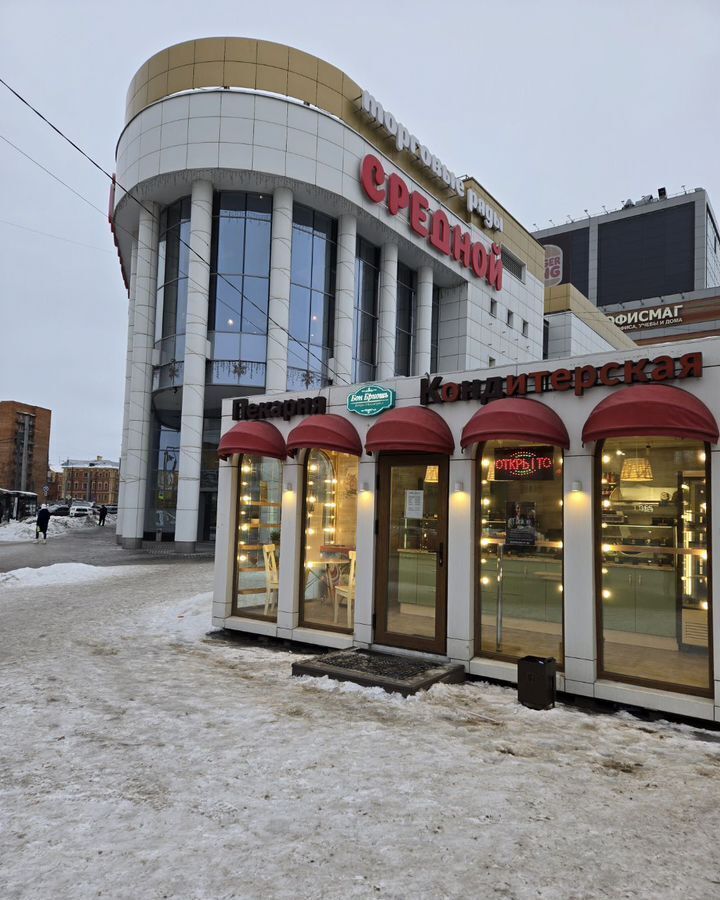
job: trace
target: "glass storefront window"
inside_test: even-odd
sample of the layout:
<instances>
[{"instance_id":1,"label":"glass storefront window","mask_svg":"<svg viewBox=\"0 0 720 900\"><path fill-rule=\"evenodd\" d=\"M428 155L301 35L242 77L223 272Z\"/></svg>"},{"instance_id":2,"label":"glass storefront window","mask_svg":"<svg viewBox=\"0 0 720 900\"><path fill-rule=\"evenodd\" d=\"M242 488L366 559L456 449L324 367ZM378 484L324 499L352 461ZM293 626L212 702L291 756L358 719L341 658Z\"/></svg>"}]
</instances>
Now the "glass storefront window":
<instances>
[{"instance_id":1,"label":"glass storefront window","mask_svg":"<svg viewBox=\"0 0 720 900\"><path fill-rule=\"evenodd\" d=\"M706 694L710 689L709 629L711 606L708 577L709 527L709 494L706 473L707 448L703 443L671 438L645 437L607 440L597 448L600 483L595 492L600 504L599 516L600 570L598 581L602 629L599 637L601 668L604 676L642 683L660 684Z\"/></svg>"},{"instance_id":2,"label":"glass storefront window","mask_svg":"<svg viewBox=\"0 0 720 900\"><path fill-rule=\"evenodd\" d=\"M148 502L146 506L144 529L144 537L148 540L173 540L175 532L180 450L180 429L169 427L155 420L153 424L151 461L148 476Z\"/></svg>"},{"instance_id":3,"label":"glass storefront window","mask_svg":"<svg viewBox=\"0 0 720 900\"><path fill-rule=\"evenodd\" d=\"M308 452L305 466L304 497L304 527L302 561L301 623L306 626L347 631L352 631L354 619L357 502L359 465L357 456L332 451L313 449Z\"/></svg>"},{"instance_id":4,"label":"glass storefront window","mask_svg":"<svg viewBox=\"0 0 720 900\"><path fill-rule=\"evenodd\" d=\"M282 464L280 460L252 455L243 455L240 462L238 493L236 546L236 584L234 614L275 621L277 617L282 486Z\"/></svg>"},{"instance_id":5,"label":"glass storefront window","mask_svg":"<svg viewBox=\"0 0 720 900\"><path fill-rule=\"evenodd\" d=\"M478 590L480 601L479 647L482 654L513 660L529 655L551 656L563 664L563 492L562 451L555 447L529 443L521 445L506 440L485 443L479 463L478 560Z\"/></svg>"}]
</instances>

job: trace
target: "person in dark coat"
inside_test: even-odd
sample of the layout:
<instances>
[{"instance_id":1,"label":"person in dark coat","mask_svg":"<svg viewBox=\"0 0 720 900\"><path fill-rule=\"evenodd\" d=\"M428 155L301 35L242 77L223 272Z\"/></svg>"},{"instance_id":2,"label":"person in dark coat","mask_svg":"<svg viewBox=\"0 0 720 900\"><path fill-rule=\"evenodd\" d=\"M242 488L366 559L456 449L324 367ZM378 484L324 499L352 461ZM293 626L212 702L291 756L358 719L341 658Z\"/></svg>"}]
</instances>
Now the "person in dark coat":
<instances>
[{"instance_id":1,"label":"person in dark coat","mask_svg":"<svg viewBox=\"0 0 720 900\"><path fill-rule=\"evenodd\" d=\"M38 540L41 532L44 540L47 540L47 531L50 518L50 513L48 509L47 504L43 504L37 514L36 529L36 540Z\"/></svg>"},{"instance_id":2,"label":"person in dark coat","mask_svg":"<svg viewBox=\"0 0 720 900\"><path fill-rule=\"evenodd\" d=\"M104 526L107 514L107 510L106 505L102 504L99 511L98 524L100 526Z\"/></svg>"}]
</instances>

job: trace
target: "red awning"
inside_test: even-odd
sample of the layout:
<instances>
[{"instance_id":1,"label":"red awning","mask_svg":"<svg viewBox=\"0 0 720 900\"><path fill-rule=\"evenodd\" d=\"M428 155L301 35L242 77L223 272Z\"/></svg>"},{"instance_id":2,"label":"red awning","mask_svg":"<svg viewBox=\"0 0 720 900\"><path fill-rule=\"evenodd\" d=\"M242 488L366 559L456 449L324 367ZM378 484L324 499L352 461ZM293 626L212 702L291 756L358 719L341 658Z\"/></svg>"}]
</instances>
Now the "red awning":
<instances>
[{"instance_id":1,"label":"red awning","mask_svg":"<svg viewBox=\"0 0 720 900\"><path fill-rule=\"evenodd\" d=\"M567 449L569 445L569 438L563 422L554 411L539 401L523 398L505 398L492 402L478 410L462 429L461 444L463 449L473 444L496 440L514 440L549 444Z\"/></svg>"},{"instance_id":2,"label":"red awning","mask_svg":"<svg viewBox=\"0 0 720 900\"><path fill-rule=\"evenodd\" d=\"M287 455L286 445L281 433L274 425L266 421L259 420L241 421L222 436L218 450L218 456L225 461L234 454L249 454L270 457L280 459L285 459Z\"/></svg>"},{"instance_id":3,"label":"red awning","mask_svg":"<svg viewBox=\"0 0 720 900\"><path fill-rule=\"evenodd\" d=\"M454 452L454 440L448 424L435 412L425 407L414 406L394 409L382 414L378 420L368 431L365 444L365 448L368 453L388 451L415 453L436 453L450 455Z\"/></svg>"},{"instance_id":4,"label":"red awning","mask_svg":"<svg viewBox=\"0 0 720 900\"><path fill-rule=\"evenodd\" d=\"M712 414L702 401L686 391L673 386L649 384L632 386L619 390L599 403L592 411L583 428L582 439L584 443L608 438L652 435L675 437L717 443L719 434L717 424Z\"/></svg>"},{"instance_id":5,"label":"red awning","mask_svg":"<svg viewBox=\"0 0 720 900\"><path fill-rule=\"evenodd\" d=\"M292 454L299 449L310 448L316 448L341 452L361 456L362 452L362 442L355 428L347 419L335 414L319 414L308 417L293 429L288 436L287 443L287 449Z\"/></svg>"}]
</instances>

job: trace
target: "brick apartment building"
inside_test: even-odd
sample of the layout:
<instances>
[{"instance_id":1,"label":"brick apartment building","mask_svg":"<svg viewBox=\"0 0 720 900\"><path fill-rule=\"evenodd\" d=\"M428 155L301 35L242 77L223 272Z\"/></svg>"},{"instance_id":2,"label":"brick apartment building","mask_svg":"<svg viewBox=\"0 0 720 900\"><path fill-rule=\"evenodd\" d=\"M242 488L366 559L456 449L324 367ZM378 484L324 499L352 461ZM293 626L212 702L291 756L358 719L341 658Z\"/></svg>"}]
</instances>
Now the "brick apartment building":
<instances>
[{"instance_id":1,"label":"brick apartment building","mask_svg":"<svg viewBox=\"0 0 720 900\"><path fill-rule=\"evenodd\" d=\"M66 499L81 500L108 505L117 505L118 499L119 473L119 461L105 460L102 456L98 456L93 460L69 459L62 463L63 474L63 494Z\"/></svg>"},{"instance_id":2,"label":"brick apartment building","mask_svg":"<svg viewBox=\"0 0 720 900\"><path fill-rule=\"evenodd\" d=\"M46 483L48 469L51 410L15 401L0 401L0 488L13 491L26 491L36 493L40 502L43 497L43 487Z\"/></svg>"}]
</instances>

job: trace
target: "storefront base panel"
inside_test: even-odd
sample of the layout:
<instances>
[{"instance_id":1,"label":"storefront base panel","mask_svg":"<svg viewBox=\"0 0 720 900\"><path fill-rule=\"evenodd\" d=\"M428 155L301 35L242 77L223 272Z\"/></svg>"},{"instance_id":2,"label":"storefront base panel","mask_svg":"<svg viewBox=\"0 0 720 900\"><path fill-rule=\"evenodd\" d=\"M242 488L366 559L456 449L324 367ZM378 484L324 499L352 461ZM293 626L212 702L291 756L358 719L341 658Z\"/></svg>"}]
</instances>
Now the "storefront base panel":
<instances>
[{"instance_id":1,"label":"storefront base panel","mask_svg":"<svg viewBox=\"0 0 720 900\"><path fill-rule=\"evenodd\" d=\"M351 649L354 645L354 640L352 635L305 628L296 628L292 630L291 640L336 649Z\"/></svg>"},{"instance_id":2,"label":"storefront base panel","mask_svg":"<svg viewBox=\"0 0 720 900\"><path fill-rule=\"evenodd\" d=\"M277 637L277 623L245 618L237 616L233 616L227 618L222 621L222 627L229 629L267 636L273 637Z\"/></svg>"},{"instance_id":3,"label":"storefront base panel","mask_svg":"<svg viewBox=\"0 0 720 900\"><path fill-rule=\"evenodd\" d=\"M450 662L449 656L434 654L411 650L374 643L370 647L371 650L381 653L400 656L405 656L417 659L441 662L444 664Z\"/></svg>"},{"instance_id":4,"label":"storefront base panel","mask_svg":"<svg viewBox=\"0 0 720 900\"><path fill-rule=\"evenodd\" d=\"M469 662L472 656L471 642L470 641L453 638L447 638L446 644L448 657L452 661L462 663L467 668Z\"/></svg>"},{"instance_id":5,"label":"storefront base panel","mask_svg":"<svg viewBox=\"0 0 720 900\"><path fill-rule=\"evenodd\" d=\"M470 674L483 678L488 678L513 684L517 684L517 665L513 663L476 657L469 661L469 670Z\"/></svg>"},{"instance_id":6,"label":"storefront base panel","mask_svg":"<svg viewBox=\"0 0 720 900\"><path fill-rule=\"evenodd\" d=\"M589 698L595 698L594 684L592 683L571 680L566 678L562 690L566 693L570 695Z\"/></svg>"},{"instance_id":7,"label":"storefront base panel","mask_svg":"<svg viewBox=\"0 0 720 900\"><path fill-rule=\"evenodd\" d=\"M712 721L716 720L713 700L667 691L661 691L613 682L597 681L594 686L594 698L681 716Z\"/></svg>"}]
</instances>

